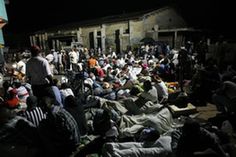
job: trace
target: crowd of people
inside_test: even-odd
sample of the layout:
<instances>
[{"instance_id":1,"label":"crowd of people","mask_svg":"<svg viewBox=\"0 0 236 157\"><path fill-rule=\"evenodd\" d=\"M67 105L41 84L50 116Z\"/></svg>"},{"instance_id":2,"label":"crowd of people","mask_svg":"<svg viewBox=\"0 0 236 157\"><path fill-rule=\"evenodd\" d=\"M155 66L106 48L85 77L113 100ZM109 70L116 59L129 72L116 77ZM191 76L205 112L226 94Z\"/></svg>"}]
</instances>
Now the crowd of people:
<instances>
[{"instance_id":1,"label":"crowd of people","mask_svg":"<svg viewBox=\"0 0 236 157\"><path fill-rule=\"evenodd\" d=\"M174 155L178 157L204 156L230 156L230 146L226 147L228 134L221 129L223 121L227 120L234 130L235 122L231 119L235 116L236 106L236 67L232 64L228 65L223 71L219 71L217 62L210 58L206 60L199 51L206 47L194 50L191 46L182 47L178 50L170 50L168 45L143 45L137 52L129 51L123 54L118 54L111 50L107 53L97 52L81 47L73 47L70 52L63 50L59 51L53 50L46 54L37 45L30 48L31 56L17 59L13 81L4 81L0 107L0 156L60 156L64 157L72 155L80 157L95 153L105 156L167 156ZM220 114L221 122L211 118L211 127L204 127L198 122L188 117L178 128L168 106L175 103L178 107L185 107L185 102L197 105L204 105L209 102L215 104ZM89 95L79 93L72 87L70 82L55 78L56 73L67 76L68 71L72 72L74 79L83 79L84 83L89 86L92 91ZM185 93L185 99L178 98L181 93ZM211 152L204 151L211 147ZM79 77L82 73L83 78Z\"/></svg>"}]
</instances>

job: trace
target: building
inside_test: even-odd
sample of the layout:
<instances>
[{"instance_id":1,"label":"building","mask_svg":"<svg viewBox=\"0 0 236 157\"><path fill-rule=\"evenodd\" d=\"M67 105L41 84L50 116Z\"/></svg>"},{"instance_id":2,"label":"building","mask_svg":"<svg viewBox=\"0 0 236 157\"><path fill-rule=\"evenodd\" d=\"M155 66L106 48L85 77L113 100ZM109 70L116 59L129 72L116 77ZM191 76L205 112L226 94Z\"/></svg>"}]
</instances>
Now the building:
<instances>
[{"instance_id":1,"label":"building","mask_svg":"<svg viewBox=\"0 0 236 157\"><path fill-rule=\"evenodd\" d=\"M7 23L8 19L5 6L5 2L4 0L0 0L0 64L4 61L4 57L3 52L4 41L2 29L5 25Z\"/></svg>"},{"instance_id":2,"label":"building","mask_svg":"<svg viewBox=\"0 0 236 157\"><path fill-rule=\"evenodd\" d=\"M194 34L198 34L196 29L189 27L185 20L178 13L174 8L170 7L164 7L159 9L155 10L133 13L111 16L102 18L63 25L52 28L46 30L42 30L34 33L30 36L30 41L31 45L38 44L43 50L52 49L60 49L66 47L71 46L71 43L78 43L83 45L84 47L98 49L96 48L100 48L104 51L108 49L108 48L112 48L118 52L127 50L127 47L136 47L142 43L140 41L145 38L149 37L157 41L162 41L167 42L173 48L178 48L188 40L193 40Z\"/></svg>"}]
</instances>

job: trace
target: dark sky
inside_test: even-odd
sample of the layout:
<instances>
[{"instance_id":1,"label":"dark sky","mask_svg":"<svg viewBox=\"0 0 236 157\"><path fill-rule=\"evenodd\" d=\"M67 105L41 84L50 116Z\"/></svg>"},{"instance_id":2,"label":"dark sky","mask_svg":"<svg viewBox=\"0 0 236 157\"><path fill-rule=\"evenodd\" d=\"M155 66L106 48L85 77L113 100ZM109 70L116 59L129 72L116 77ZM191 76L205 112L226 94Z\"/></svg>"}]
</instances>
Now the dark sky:
<instances>
[{"instance_id":1,"label":"dark sky","mask_svg":"<svg viewBox=\"0 0 236 157\"><path fill-rule=\"evenodd\" d=\"M180 12L190 23L198 27L214 29L215 30L225 32L229 34L235 32L234 16L235 8L229 2L225 3L227 0L224 1L220 0L82 0L13 0L9 0L11 4L7 5L7 10L9 21L8 25L4 28L7 32L14 33L27 33L60 24L89 19L94 19L98 17L106 16L116 14L121 14L125 12L133 12L156 8L162 5L169 4L174 5Z\"/></svg>"},{"instance_id":2,"label":"dark sky","mask_svg":"<svg viewBox=\"0 0 236 157\"><path fill-rule=\"evenodd\" d=\"M56 0L10 0L10 4L7 7L7 11L9 19L9 23L6 28L12 31L17 32L26 31L26 32L43 28L46 28L54 25L83 20L90 19L95 19L93 18L117 14L121 14L125 12L130 12L148 9L152 8L156 8L162 4L166 4L169 0L145 0L145 3L138 0L119 0L121 1L115 0Z\"/></svg>"}]
</instances>

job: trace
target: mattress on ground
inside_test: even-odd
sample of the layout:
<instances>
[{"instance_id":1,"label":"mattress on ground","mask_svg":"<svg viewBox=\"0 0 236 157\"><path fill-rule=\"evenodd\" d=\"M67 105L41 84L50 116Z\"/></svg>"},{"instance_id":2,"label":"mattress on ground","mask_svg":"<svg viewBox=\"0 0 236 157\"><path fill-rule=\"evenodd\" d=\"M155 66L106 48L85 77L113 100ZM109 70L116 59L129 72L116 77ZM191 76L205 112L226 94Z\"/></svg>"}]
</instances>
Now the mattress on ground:
<instances>
[{"instance_id":1,"label":"mattress on ground","mask_svg":"<svg viewBox=\"0 0 236 157\"><path fill-rule=\"evenodd\" d=\"M197 112L197 108L193 105L190 103L188 103L187 107L183 108L180 108L175 105L169 105L170 111L172 112L173 116L177 117L176 116L184 115L188 115L193 114Z\"/></svg>"}]
</instances>

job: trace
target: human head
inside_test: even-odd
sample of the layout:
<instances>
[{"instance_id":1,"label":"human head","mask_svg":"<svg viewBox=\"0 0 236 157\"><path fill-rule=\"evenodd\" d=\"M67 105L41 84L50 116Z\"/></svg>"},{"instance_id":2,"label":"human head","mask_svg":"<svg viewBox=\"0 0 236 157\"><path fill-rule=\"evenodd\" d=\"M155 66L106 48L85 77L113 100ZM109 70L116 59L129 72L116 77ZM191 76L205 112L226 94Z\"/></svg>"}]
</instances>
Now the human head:
<instances>
[{"instance_id":1,"label":"human head","mask_svg":"<svg viewBox=\"0 0 236 157\"><path fill-rule=\"evenodd\" d=\"M4 81L2 86L4 86L2 87L6 90L8 90L9 87L11 87L11 85L9 81Z\"/></svg>"},{"instance_id":2,"label":"human head","mask_svg":"<svg viewBox=\"0 0 236 157\"><path fill-rule=\"evenodd\" d=\"M155 74L156 75L152 75L154 76L152 77L154 82L160 83L162 80L159 75Z\"/></svg>"},{"instance_id":3,"label":"human head","mask_svg":"<svg viewBox=\"0 0 236 157\"><path fill-rule=\"evenodd\" d=\"M37 105L37 97L32 95L32 96L27 97L26 101L27 107L27 109L31 109L36 107Z\"/></svg>"},{"instance_id":4,"label":"human head","mask_svg":"<svg viewBox=\"0 0 236 157\"><path fill-rule=\"evenodd\" d=\"M143 87L145 91L150 91L148 90L152 89L152 85L150 80L146 80L143 85Z\"/></svg>"},{"instance_id":5,"label":"human head","mask_svg":"<svg viewBox=\"0 0 236 157\"><path fill-rule=\"evenodd\" d=\"M11 118L13 115L10 109L9 109L4 106L0 105L0 124L7 122L10 118L11 120Z\"/></svg>"},{"instance_id":6,"label":"human head","mask_svg":"<svg viewBox=\"0 0 236 157\"><path fill-rule=\"evenodd\" d=\"M61 89L65 89L70 88L70 87L68 83L62 83L61 85Z\"/></svg>"},{"instance_id":7,"label":"human head","mask_svg":"<svg viewBox=\"0 0 236 157\"><path fill-rule=\"evenodd\" d=\"M67 107L76 107L77 106L77 102L75 97L71 95L70 95L66 97L64 102L64 106Z\"/></svg>"},{"instance_id":8,"label":"human head","mask_svg":"<svg viewBox=\"0 0 236 157\"><path fill-rule=\"evenodd\" d=\"M32 45L30 49L32 57L38 56L41 52L41 49L38 47L40 46L34 45L33 46Z\"/></svg>"},{"instance_id":9,"label":"human head","mask_svg":"<svg viewBox=\"0 0 236 157\"><path fill-rule=\"evenodd\" d=\"M200 132L200 124L195 120L189 118L189 119L186 120L182 129L182 133L184 137L193 138L198 137L198 136Z\"/></svg>"},{"instance_id":10,"label":"human head","mask_svg":"<svg viewBox=\"0 0 236 157\"><path fill-rule=\"evenodd\" d=\"M13 83L14 87L17 88L18 88L22 85L20 81L19 80L15 80Z\"/></svg>"}]
</instances>

